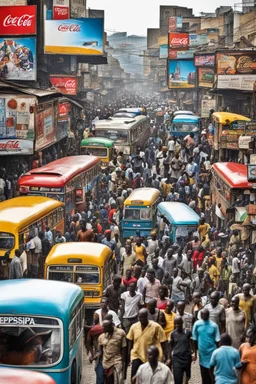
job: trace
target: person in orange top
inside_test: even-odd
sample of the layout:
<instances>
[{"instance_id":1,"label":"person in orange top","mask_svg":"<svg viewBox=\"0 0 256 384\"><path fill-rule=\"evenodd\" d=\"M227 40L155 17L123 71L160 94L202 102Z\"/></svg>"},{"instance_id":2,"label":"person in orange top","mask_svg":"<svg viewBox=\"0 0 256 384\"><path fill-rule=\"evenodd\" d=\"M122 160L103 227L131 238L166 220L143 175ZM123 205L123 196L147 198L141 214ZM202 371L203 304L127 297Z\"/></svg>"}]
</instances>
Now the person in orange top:
<instances>
[{"instance_id":1,"label":"person in orange top","mask_svg":"<svg viewBox=\"0 0 256 384\"><path fill-rule=\"evenodd\" d=\"M239 349L241 360L243 366L241 375L241 379L240 383L243 384L249 384L256 383L256 329L255 324L254 326L248 329L247 334L248 342L241 345Z\"/></svg>"},{"instance_id":2,"label":"person in orange top","mask_svg":"<svg viewBox=\"0 0 256 384\"><path fill-rule=\"evenodd\" d=\"M136 242L134 246L134 251L136 254L137 259L136 264L139 265L144 266L144 265L146 262L147 256L146 247L142 244L142 240L141 237L137 237L136 240Z\"/></svg>"}]
</instances>

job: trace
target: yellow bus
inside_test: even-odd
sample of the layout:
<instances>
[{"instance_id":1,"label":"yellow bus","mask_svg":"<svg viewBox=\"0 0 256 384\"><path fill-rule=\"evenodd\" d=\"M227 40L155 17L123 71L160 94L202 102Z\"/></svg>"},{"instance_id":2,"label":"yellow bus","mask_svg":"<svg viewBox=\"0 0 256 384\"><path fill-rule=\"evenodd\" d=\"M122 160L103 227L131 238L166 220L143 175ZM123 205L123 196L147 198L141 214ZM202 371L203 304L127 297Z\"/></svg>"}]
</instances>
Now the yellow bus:
<instances>
[{"instance_id":1,"label":"yellow bus","mask_svg":"<svg viewBox=\"0 0 256 384\"><path fill-rule=\"evenodd\" d=\"M157 206L159 202L160 190L153 188L138 188L140 189L135 189L125 201L124 204L124 211L122 223L123 238L128 238L131 236L135 236L137 232L142 236L148 236L154 227L156 223L156 216Z\"/></svg>"},{"instance_id":2,"label":"yellow bus","mask_svg":"<svg viewBox=\"0 0 256 384\"><path fill-rule=\"evenodd\" d=\"M70 242L57 244L52 248L45 261L44 278L50 280L64 281L77 284L83 289L86 309L92 309L94 310L100 307L100 301L104 290L111 282L114 261L111 249L103 244L84 242L78 242L76 243Z\"/></svg>"},{"instance_id":3,"label":"yellow bus","mask_svg":"<svg viewBox=\"0 0 256 384\"><path fill-rule=\"evenodd\" d=\"M9 252L9 258L13 258L15 249L19 248L26 243L27 238L30 233L33 237L41 230L45 230L47 226L53 231L58 230L63 232L64 228L64 214L63 203L50 198L38 196L31 196L27 197L17 197L0 203L0 259L4 259L6 252Z\"/></svg>"}]
</instances>

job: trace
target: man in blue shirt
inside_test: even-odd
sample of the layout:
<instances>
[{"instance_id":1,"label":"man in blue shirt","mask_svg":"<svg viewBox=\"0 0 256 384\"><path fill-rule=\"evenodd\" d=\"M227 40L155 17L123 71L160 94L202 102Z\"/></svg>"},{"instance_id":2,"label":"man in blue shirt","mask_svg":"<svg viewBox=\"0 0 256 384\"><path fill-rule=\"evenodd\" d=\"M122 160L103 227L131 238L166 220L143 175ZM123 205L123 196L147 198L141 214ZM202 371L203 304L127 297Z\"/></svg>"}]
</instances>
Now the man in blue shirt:
<instances>
[{"instance_id":1,"label":"man in blue shirt","mask_svg":"<svg viewBox=\"0 0 256 384\"><path fill-rule=\"evenodd\" d=\"M220 348L219 348L213 352L210 363L212 374L214 370L215 380L215 384L238 384L238 376L236 373L236 369L241 369L242 365L240 359L239 351L231 346L232 345L232 341L231 337L227 334L222 334L220 342Z\"/></svg>"},{"instance_id":2,"label":"man in blue shirt","mask_svg":"<svg viewBox=\"0 0 256 384\"><path fill-rule=\"evenodd\" d=\"M201 320L196 321L193 328L192 337L195 343L195 347L199 352L199 358L200 370L203 384L213 384L214 382L210 370L210 362L212 354L217 347L217 344L220 340L219 329L216 323L210 320L209 319L209 310L205 308L201 310Z\"/></svg>"}]
</instances>

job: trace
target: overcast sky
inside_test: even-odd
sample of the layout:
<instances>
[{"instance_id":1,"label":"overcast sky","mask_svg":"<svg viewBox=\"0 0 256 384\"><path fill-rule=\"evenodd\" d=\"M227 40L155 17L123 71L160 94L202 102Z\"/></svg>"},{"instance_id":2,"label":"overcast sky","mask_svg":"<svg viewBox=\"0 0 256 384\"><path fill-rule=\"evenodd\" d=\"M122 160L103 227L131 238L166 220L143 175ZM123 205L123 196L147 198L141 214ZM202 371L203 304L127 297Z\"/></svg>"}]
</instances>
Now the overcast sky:
<instances>
[{"instance_id":1,"label":"overcast sky","mask_svg":"<svg viewBox=\"0 0 256 384\"><path fill-rule=\"evenodd\" d=\"M188 7L193 7L194 15L199 15L200 12L214 12L215 9L221 5L223 6L228 5L233 5L234 3L227 0L215 0L209 1L195 0L191 2L187 0L172 0L168 1L164 0L87 0L87 7L93 9L105 9L105 29L108 33L113 32L128 32L128 34L137 34L146 36L146 28L157 28L159 25L159 5L176 5Z\"/></svg>"}]
</instances>

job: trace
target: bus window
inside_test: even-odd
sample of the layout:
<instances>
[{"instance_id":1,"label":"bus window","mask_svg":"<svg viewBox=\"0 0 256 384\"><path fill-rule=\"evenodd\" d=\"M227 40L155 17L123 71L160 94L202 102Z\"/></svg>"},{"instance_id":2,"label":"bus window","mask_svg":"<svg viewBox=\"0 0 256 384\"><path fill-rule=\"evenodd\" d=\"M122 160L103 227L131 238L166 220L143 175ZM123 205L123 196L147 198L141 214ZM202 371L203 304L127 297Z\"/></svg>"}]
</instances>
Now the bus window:
<instances>
[{"instance_id":1,"label":"bus window","mask_svg":"<svg viewBox=\"0 0 256 384\"><path fill-rule=\"evenodd\" d=\"M140 210L140 219L143 220L151 220L152 218L152 212L151 208L144 208Z\"/></svg>"},{"instance_id":2,"label":"bus window","mask_svg":"<svg viewBox=\"0 0 256 384\"><path fill-rule=\"evenodd\" d=\"M73 273L68 272L51 272L53 271L49 272L48 278L49 280L60 281L69 282L73 282Z\"/></svg>"},{"instance_id":3,"label":"bus window","mask_svg":"<svg viewBox=\"0 0 256 384\"><path fill-rule=\"evenodd\" d=\"M99 284L100 282L100 271L98 267L94 266L78 266L76 267L75 278L75 282L78 284Z\"/></svg>"},{"instance_id":4,"label":"bus window","mask_svg":"<svg viewBox=\"0 0 256 384\"><path fill-rule=\"evenodd\" d=\"M83 319L84 307L83 300L82 300L73 311L71 315L71 320L69 328L69 342L70 348L72 348L75 342L80 335L81 331L82 333L83 325Z\"/></svg>"},{"instance_id":5,"label":"bus window","mask_svg":"<svg viewBox=\"0 0 256 384\"><path fill-rule=\"evenodd\" d=\"M125 211L124 215L124 219L131 220L140 220L140 210L138 209L126 208Z\"/></svg>"},{"instance_id":6,"label":"bus window","mask_svg":"<svg viewBox=\"0 0 256 384\"><path fill-rule=\"evenodd\" d=\"M0 348L1 352L0 357L0 363L8 365L29 366L50 366L56 364L62 357L61 339L62 329L61 323L57 319L34 317L25 317L1 316L0 339ZM20 319L19 323L14 319Z\"/></svg>"},{"instance_id":7,"label":"bus window","mask_svg":"<svg viewBox=\"0 0 256 384\"><path fill-rule=\"evenodd\" d=\"M0 249L2 249L11 250L14 246L14 235L10 233L5 232L1 232L0 235Z\"/></svg>"}]
</instances>

